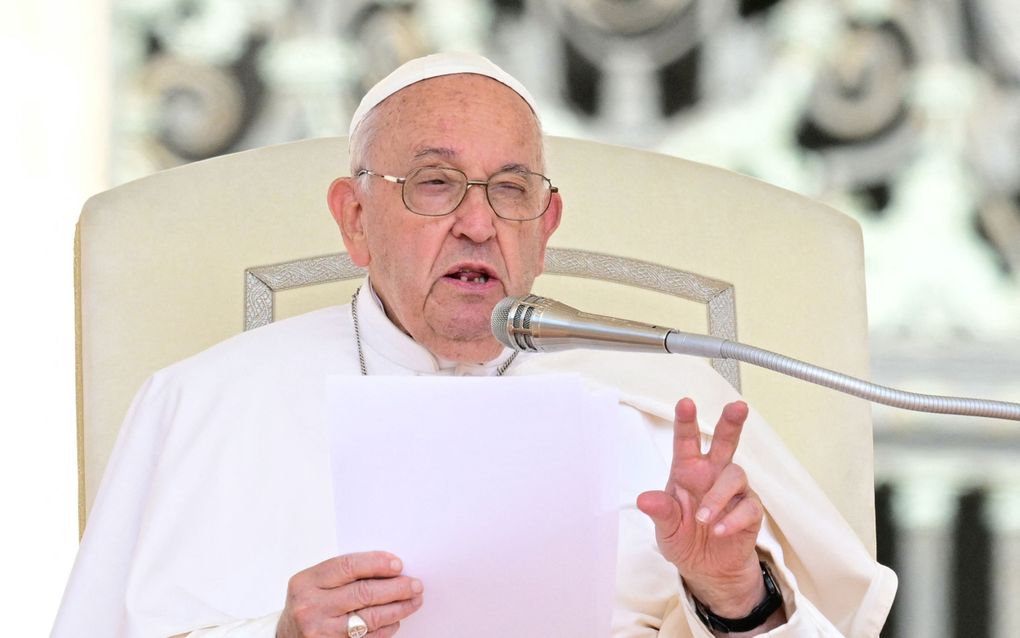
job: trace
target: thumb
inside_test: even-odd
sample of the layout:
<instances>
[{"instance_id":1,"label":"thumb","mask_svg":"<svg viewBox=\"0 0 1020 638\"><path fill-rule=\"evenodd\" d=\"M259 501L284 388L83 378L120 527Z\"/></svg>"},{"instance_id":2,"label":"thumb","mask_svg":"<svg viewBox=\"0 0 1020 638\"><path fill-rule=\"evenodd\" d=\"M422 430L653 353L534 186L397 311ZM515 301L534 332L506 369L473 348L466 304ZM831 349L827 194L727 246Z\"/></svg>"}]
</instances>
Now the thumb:
<instances>
[{"instance_id":1,"label":"thumb","mask_svg":"<svg viewBox=\"0 0 1020 638\"><path fill-rule=\"evenodd\" d=\"M658 534L663 537L672 536L683 524L685 516L685 509L681 501L688 500L688 511L690 498L686 491L682 491L679 495L680 501L659 490L644 492L638 496L636 504L638 509L650 517L655 525Z\"/></svg>"}]
</instances>

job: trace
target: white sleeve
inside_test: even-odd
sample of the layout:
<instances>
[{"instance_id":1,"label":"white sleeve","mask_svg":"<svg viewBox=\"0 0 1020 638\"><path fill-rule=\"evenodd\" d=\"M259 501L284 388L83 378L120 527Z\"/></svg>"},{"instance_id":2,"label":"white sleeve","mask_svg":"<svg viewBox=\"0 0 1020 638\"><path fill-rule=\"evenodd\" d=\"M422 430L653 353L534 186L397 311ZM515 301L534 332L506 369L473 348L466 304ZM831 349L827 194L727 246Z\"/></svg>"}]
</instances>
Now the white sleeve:
<instances>
[{"instance_id":1,"label":"white sleeve","mask_svg":"<svg viewBox=\"0 0 1020 638\"><path fill-rule=\"evenodd\" d=\"M300 570L336 554L335 526L327 456L315 454L321 447L321 429L317 428L318 390L297 374L293 382L272 386L256 401L248 400L251 393L217 383L218 369L212 369L182 388L182 373L158 372L139 392L124 422L93 509L51 638L76 638L83 635L134 638L178 636L201 629L200 635L274 637L276 621L267 616L283 607L288 579ZM294 468L287 474L265 470L267 463L254 461L269 459L279 467ZM228 378L249 381L250 377L234 376Z\"/></svg>"},{"instance_id":2,"label":"white sleeve","mask_svg":"<svg viewBox=\"0 0 1020 638\"><path fill-rule=\"evenodd\" d=\"M243 620L220 626L200 629L187 634L188 638L275 638L277 625L282 612L278 611L259 618Z\"/></svg>"},{"instance_id":3,"label":"white sleeve","mask_svg":"<svg viewBox=\"0 0 1020 638\"><path fill-rule=\"evenodd\" d=\"M172 416L174 399L173 393L167 391L157 375L145 382L135 397L125 419L102 480L51 634L51 638L72 638L79 635L86 626L93 636L123 636L124 601L131 558L136 547L141 517L149 492L160 441L166 432L163 426Z\"/></svg>"}]
</instances>

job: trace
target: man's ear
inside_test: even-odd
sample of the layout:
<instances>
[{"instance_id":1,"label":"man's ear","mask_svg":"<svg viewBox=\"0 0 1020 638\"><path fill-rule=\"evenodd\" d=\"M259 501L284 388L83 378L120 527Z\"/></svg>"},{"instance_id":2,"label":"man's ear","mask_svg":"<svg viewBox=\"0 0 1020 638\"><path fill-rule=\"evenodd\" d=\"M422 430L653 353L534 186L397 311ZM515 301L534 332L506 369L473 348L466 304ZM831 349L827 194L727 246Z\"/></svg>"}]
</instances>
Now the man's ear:
<instances>
[{"instance_id":1,"label":"man's ear","mask_svg":"<svg viewBox=\"0 0 1020 638\"><path fill-rule=\"evenodd\" d=\"M551 195L550 204L543 216L539 218L542 245L540 267L544 264L545 249L550 238L560 224L563 206L562 200L558 192Z\"/></svg>"},{"instance_id":2,"label":"man's ear","mask_svg":"<svg viewBox=\"0 0 1020 638\"><path fill-rule=\"evenodd\" d=\"M354 264L360 267L367 267L370 260L370 256L363 222L364 208L355 190L354 178L346 177L341 177L334 180L329 187L327 194L327 201L331 214L341 233L344 244Z\"/></svg>"},{"instance_id":3,"label":"man's ear","mask_svg":"<svg viewBox=\"0 0 1020 638\"><path fill-rule=\"evenodd\" d=\"M549 207L541 218L543 231L546 242L560 224L563 206L562 199L558 192L553 192L551 196Z\"/></svg>"}]
</instances>

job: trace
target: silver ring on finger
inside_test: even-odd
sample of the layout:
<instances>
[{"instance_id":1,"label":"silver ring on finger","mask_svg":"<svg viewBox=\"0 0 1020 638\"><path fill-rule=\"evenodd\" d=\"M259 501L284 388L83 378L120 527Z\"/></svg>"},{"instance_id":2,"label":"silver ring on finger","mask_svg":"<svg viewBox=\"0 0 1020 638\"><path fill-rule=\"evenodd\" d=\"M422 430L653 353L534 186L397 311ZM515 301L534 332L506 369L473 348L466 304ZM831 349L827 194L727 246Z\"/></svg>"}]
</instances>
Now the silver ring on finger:
<instances>
[{"instance_id":1,"label":"silver ring on finger","mask_svg":"<svg viewBox=\"0 0 1020 638\"><path fill-rule=\"evenodd\" d=\"M357 613L352 612L348 614L347 627L347 635L351 638L361 638L368 633L368 627L366 623Z\"/></svg>"}]
</instances>

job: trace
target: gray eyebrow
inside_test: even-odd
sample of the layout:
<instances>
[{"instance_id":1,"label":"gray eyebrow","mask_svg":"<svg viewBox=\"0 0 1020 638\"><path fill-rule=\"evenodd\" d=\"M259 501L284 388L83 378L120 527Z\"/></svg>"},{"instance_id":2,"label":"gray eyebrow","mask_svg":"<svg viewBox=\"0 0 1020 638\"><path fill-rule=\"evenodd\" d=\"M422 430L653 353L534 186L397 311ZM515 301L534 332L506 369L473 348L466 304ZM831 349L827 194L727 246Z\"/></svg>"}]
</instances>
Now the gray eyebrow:
<instances>
[{"instance_id":1,"label":"gray eyebrow","mask_svg":"<svg viewBox=\"0 0 1020 638\"><path fill-rule=\"evenodd\" d=\"M510 171L515 172L531 172L531 169L525 165L517 163L510 163L502 166L498 172Z\"/></svg>"},{"instance_id":2,"label":"gray eyebrow","mask_svg":"<svg viewBox=\"0 0 1020 638\"><path fill-rule=\"evenodd\" d=\"M431 155L439 155L448 159L457 157L457 153L453 149L445 147L427 147L420 150L414 155L414 159L419 159Z\"/></svg>"}]
</instances>

